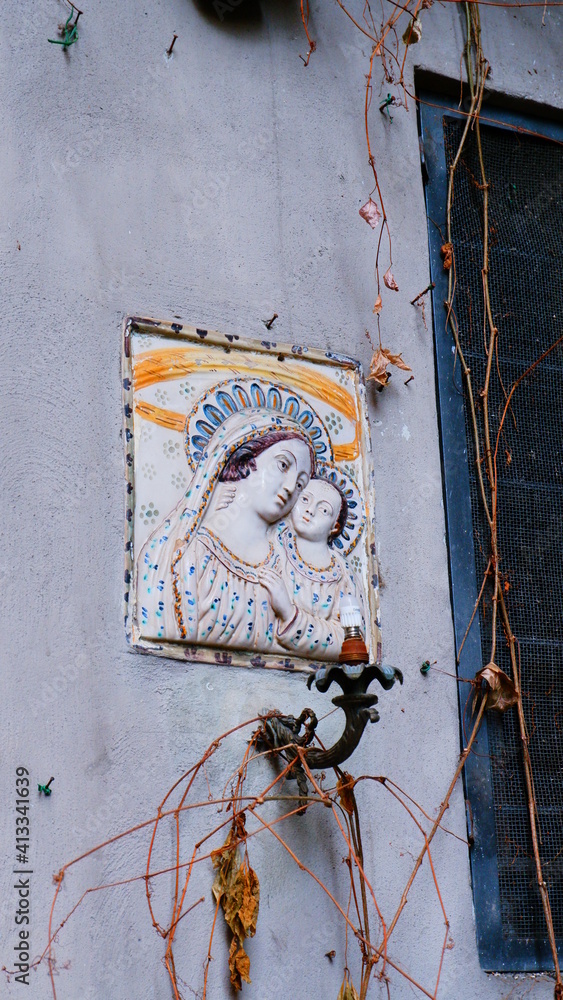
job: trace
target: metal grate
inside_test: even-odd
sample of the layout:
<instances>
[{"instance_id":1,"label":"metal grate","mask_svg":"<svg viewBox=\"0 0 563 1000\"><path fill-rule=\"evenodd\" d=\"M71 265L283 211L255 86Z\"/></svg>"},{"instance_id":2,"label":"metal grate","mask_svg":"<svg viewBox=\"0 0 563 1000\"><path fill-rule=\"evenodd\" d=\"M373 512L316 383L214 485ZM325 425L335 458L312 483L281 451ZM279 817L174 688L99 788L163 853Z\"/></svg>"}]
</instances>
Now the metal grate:
<instances>
[{"instance_id":1,"label":"metal grate","mask_svg":"<svg viewBox=\"0 0 563 1000\"><path fill-rule=\"evenodd\" d=\"M563 939L563 350L558 348L517 388L504 427L498 459L499 489L499 542L512 626L520 645L522 684L542 842L542 861L550 895L556 935ZM499 423L507 393L514 382L563 332L563 153L559 145L501 129L482 127L483 154L490 185L490 285L494 323L499 329L498 369L494 371L489 401L493 427ZM539 941L547 937L531 849L519 735L515 711L488 716L503 934L506 939ZM456 267L456 306L462 346L472 373L476 395L485 382L481 270L483 247L482 193L475 137L470 131L455 177L452 229ZM473 460L469 461L476 567L481 580L488 560L488 530L480 505ZM461 137L464 123L444 117L444 135L447 167L452 163ZM483 662L488 662L490 608L485 602L480 615ZM504 638L499 630L497 662L510 675L510 661ZM466 404L467 453L473 458L474 451ZM454 377L460 386L459 364Z\"/></svg>"}]
</instances>

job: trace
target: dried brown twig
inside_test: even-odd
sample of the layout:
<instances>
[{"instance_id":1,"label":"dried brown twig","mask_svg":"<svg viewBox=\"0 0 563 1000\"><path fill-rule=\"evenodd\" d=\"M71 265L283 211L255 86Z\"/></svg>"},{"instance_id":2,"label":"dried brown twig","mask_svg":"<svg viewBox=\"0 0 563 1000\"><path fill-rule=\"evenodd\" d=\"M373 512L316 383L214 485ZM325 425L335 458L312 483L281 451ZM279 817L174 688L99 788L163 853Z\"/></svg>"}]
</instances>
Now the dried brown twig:
<instances>
[{"instance_id":1,"label":"dried brown twig","mask_svg":"<svg viewBox=\"0 0 563 1000\"><path fill-rule=\"evenodd\" d=\"M492 707L487 693L481 700L471 732L435 820L391 781L381 776L362 775L358 780L338 772L335 789L325 790L308 768L302 751L300 757L314 792L305 802L306 811L316 805L328 806L326 813L346 845L349 876L348 904L342 904L315 872L307 867L281 836L277 827L303 811L303 797L280 793L293 765L288 761L259 794L244 794L249 767L262 767L274 752L256 754L251 739L233 776L232 793L188 801L205 769L206 762L218 752L224 741L258 720L247 721L223 733L166 793L155 814L67 862L55 876L55 892L49 916L47 944L36 964L47 961L53 996L56 1000L54 948L59 934L90 894L144 881L148 912L154 930L165 942L164 960L175 1000L182 1000L173 950L179 930L188 934L186 916L201 913L202 897L190 903L189 893L196 864L209 863L226 851L241 850L248 861L248 844L255 836L268 834L281 844L294 862L325 894L359 946L361 961L360 1000L365 1000L374 974L389 988L387 967L393 968L424 996L436 998L448 939L448 920L429 847L443 820L457 782L477 736L485 710ZM499 332L493 320L489 284L489 194L480 136L481 108L489 68L482 51L478 3L465 4L467 32L466 57L471 102L460 144L450 171L444 263L449 262L447 322L454 338L469 399L477 475L482 503L490 532L491 554L474 615L489 583L492 592L491 661L494 666L498 619L502 624L510 653L523 755L529 816L537 878L556 970L555 998L563 998L563 987L557 959L549 897L543 876L538 844L535 794L521 690L516 638L512 631L502 585L498 539L498 502L497 458L501 432L510 403L521 382L563 339L558 340L513 384L495 438L488 408L491 376L497 355ZM483 199L484 241L482 268L485 324L483 334L487 365L482 403L484 418L483 437L479 434L472 377L461 348L455 309L456 272L451 220L454 175L470 128L477 137ZM355 786L364 781L377 782L403 806L424 841L391 922L387 924L379 907L373 884L366 871ZM370 117L375 59L381 59L385 79L401 89L405 102L411 96L404 79L408 44L401 55L396 26L402 16L412 24L430 4L424 0L408 0L404 6L398 3L378 31L367 5L371 20L363 27L341 0L336 0L351 22L373 44L365 86L364 120L368 158L381 211L380 229L375 259L376 313L380 354L410 371L399 355L382 348L380 324L383 286L398 291L392 272L392 241L370 137ZM388 944L407 903L409 892L427 856L446 928L434 987L425 988L388 953ZM106 847L117 844L145 830L151 830L145 865L129 877L87 888L57 925L54 918L62 883L72 867ZM224 808L224 817L187 849L182 847L186 823L194 810L200 810ZM151 867L156 840L164 824L173 824L175 857L169 866L155 870ZM151 892L156 879L174 873L170 915L166 921L158 920ZM203 994L206 998L215 929L222 897L215 899L204 971ZM301 0L301 12L309 46L305 66L316 46L308 31L308 0ZM285 803L286 811L274 819L265 819L263 808L272 801ZM387 238L389 257L384 276L380 278L380 261L384 230ZM479 0L489 5L558 7L559 3L501 3ZM211 841L230 830L228 846L211 847ZM411 807L417 808L431 825L428 832ZM251 816L255 826L247 830L244 814ZM376 926L380 941L376 946L371 937ZM415 305L428 289L412 300ZM412 42L412 31L405 36Z\"/></svg>"},{"instance_id":2,"label":"dried brown twig","mask_svg":"<svg viewBox=\"0 0 563 1000\"><path fill-rule=\"evenodd\" d=\"M563 981L561 977L548 889L543 876L537 824L537 807L531 761L528 746L529 740L523 707L519 663L516 653L517 641L512 629L504 594L500 570L501 555L499 548L497 456L504 422L514 394L525 377L535 368L563 341L563 336L554 342L516 381L508 394L494 443L489 401L493 364L498 357L499 332L492 315L489 267L489 189L484 160L480 128L480 111L489 67L482 50L479 8L474 3L466 3L466 43L465 56L471 103L460 143L449 172L447 207L447 242L444 246L444 266L448 271L447 323L452 331L463 374L469 405L474 451L475 466L482 506L489 528L490 554L483 581L469 626L481 602L491 577L492 615L490 625L490 667L498 671L495 662L499 614L509 651L522 750L529 823L537 879L555 971L555 998L563 997ZM454 308L455 288L455 252L452 237L451 216L454 178L470 127L475 134L480 172L479 188L483 199L483 242L482 281L484 323L483 338L486 368L484 385L479 394L481 400L483 423L482 436L478 426L476 404L471 372L462 350Z\"/></svg>"},{"instance_id":3,"label":"dried brown twig","mask_svg":"<svg viewBox=\"0 0 563 1000\"><path fill-rule=\"evenodd\" d=\"M153 816L95 846L64 865L55 877L56 886L50 913L47 944L36 965L46 960L51 978L52 995L56 1000L62 981L55 985L56 960L53 950L62 930L92 893L123 887L138 882L144 882L149 916L156 933L166 942L164 960L175 1000L182 999L174 954L174 943L179 929L189 925L183 918L200 912L203 896L192 902L188 898L192 875L196 865L212 861L227 852L243 850L246 866L241 881L233 883L235 894L249 868L247 843L259 834L269 833L283 846L295 863L329 898L360 948L362 967L359 1000L365 1000L374 971L379 964L378 978L388 986L387 967L394 969L424 996L435 997L436 987L428 989L387 953L388 932L372 883L365 870L359 811L354 792L355 779L338 772L336 787L325 791L308 768L302 751L302 762L313 789L305 804L306 810L316 804L328 805L338 830L347 847L350 882L348 910L342 905L317 874L302 862L277 830L280 823L286 822L303 810L302 796L280 794L280 788L291 770L292 762L287 762L259 794L245 794L249 767L263 767L271 753L254 754L254 738L245 749L242 761L235 774L231 795L188 801L198 778L208 783L204 771L205 765L229 736L235 736L257 720L250 720L215 739L201 757L167 792ZM62 883L71 869L103 848L118 844L152 826L146 864L143 871L122 879L87 888L55 927L54 914ZM196 810L215 810L219 804L225 815L195 843L180 850L180 841L186 834L182 823ZM164 822L171 823L175 834L174 862L156 871L150 867L158 831ZM165 923L156 915L152 895L152 886L160 876L174 874L171 915ZM429 815L394 784L378 779L406 810L425 840L425 853L429 852L429 840L421 824L404 800L404 796L425 816ZM213 939L221 900L216 894L206 961L204 965L203 999L207 994ZM249 967L238 945L232 951L231 973L247 975ZM266 819L262 811L270 801L286 802L286 810L274 819ZM376 948L371 939L371 906L374 912L377 927L383 936L383 946ZM210 842L228 828L232 831L222 848L213 848ZM447 918L429 853L435 886L447 926ZM244 819L245 814L257 821L252 829L247 828ZM437 976L439 982L446 944L444 940ZM356 920L350 916L350 900L354 903ZM174 791L179 795L177 804L170 802ZM439 824L437 820L430 834L430 840Z\"/></svg>"}]
</instances>

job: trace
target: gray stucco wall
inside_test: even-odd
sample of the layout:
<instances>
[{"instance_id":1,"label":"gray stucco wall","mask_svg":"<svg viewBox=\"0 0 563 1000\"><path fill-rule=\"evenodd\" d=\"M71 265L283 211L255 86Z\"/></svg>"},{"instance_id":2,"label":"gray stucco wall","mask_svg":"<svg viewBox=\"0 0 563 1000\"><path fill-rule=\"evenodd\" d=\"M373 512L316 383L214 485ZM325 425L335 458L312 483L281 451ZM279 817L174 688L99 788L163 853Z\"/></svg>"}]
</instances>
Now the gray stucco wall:
<instances>
[{"instance_id":1,"label":"gray stucco wall","mask_svg":"<svg viewBox=\"0 0 563 1000\"><path fill-rule=\"evenodd\" d=\"M306 51L297 4L268 0L255 22L208 17L191 0L88 2L77 43L67 55L47 43L66 11L59 0L3 8L1 52L0 250L3 282L2 543L0 566L2 597L2 890L0 964L11 966L14 952L14 769L24 764L35 783L56 776L51 799L31 797L32 954L44 948L53 872L83 849L151 815L162 794L217 733L269 706L297 712L308 702L323 715L327 699L307 694L301 677L173 662L132 653L125 645L122 616L124 476L121 431L120 337L124 314L153 315L261 338L264 320L275 311L277 339L346 351L370 362L364 327L372 326L374 234L357 214L371 187L363 130L363 95L369 47L335 4L312 4L311 28L318 47L306 71L298 55ZM460 750L455 683L438 674L423 680L418 667L427 657L448 671L454 664L435 401L432 336L408 301L428 283L427 239L415 111L396 110L392 127L375 111L381 73L376 64L371 132L394 241L394 272L401 292L385 294L384 342L406 357L416 376L407 388L397 375L383 394L372 398L384 659L404 670L405 686L380 698L381 722L368 732L349 769L389 775L433 813L444 796ZM250 856L263 884L258 934L250 946L252 984L243 990L247 998L336 998L342 977L344 933L331 905L273 839L257 838ZM57 996L77 1000L166 998L171 992L139 883L90 896L59 936ZM478 966L466 846L440 832L432 851L455 945L446 952L439 997L472 1000L553 996L545 978L485 976ZM483 9L484 44L498 92L559 106L561 15L539 9L503 11ZM392 916L421 842L411 822L378 785L361 790L367 864L385 916ZM445 928L426 863L390 944L389 955L432 991ZM337 893L345 893L344 849L321 812L287 826L288 840ZM455 4L426 11L416 64L457 79L462 45L462 21ZM120 850L106 849L64 880L59 913L69 910L85 887L142 873L146 841L139 836ZM200 990L212 907L208 867L195 890L207 900L179 936L175 955L187 998ZM227 997L226 934L217 930L208 997ZM52 996L44 964L28 987L1 979L0 996ZM447 815L448 826L463 837L466 828L460 788ZM226 779L243 752L235 740L224 750L220 765ZM389 969L392 1000L417 995L405 980ZM158 848L163 867L172 859L172 839ZM179 35L172 60L163 56L175 30ZM373 996L387 996L385 985L373 985ZM356 982L358 963L352 946L351 969Z\"/></svg>"}]
</instances>

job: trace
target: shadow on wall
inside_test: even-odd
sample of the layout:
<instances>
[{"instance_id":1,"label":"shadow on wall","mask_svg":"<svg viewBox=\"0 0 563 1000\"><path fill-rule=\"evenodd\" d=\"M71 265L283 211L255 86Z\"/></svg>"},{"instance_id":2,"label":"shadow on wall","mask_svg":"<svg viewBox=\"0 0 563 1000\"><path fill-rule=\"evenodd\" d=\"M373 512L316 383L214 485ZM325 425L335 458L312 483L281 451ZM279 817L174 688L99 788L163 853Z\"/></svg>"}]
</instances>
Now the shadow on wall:
<instances>
[{"instance_id":1,"label":"shadow on wall","mask_svg":"<svg viewBox=\"0 0 563 1000\"><path fill-rule=\"evenodd\" d=\"M276 22L280 27L285 24L294 33L302 28L299 0L294 0L289 4L283 0L192 0L193 4L201 15L209 22L231 31L241 28L258 30L264 26L264 17L263 13L264 3L268 5L268 12L275 16Z\"/></svg>"},{"instance_id":2,"label":"shadow on wall","mask_svg":"<svg viewBox=\"0 0 563 1000\"><path fill-rule=\"evenodd\" d=\"M227 29L232 29L240 26L256 28L260 27L263 22L262 6L260 0L193 0L195 7L209 22L222 25Z\"/></svg>"}]
</instances>

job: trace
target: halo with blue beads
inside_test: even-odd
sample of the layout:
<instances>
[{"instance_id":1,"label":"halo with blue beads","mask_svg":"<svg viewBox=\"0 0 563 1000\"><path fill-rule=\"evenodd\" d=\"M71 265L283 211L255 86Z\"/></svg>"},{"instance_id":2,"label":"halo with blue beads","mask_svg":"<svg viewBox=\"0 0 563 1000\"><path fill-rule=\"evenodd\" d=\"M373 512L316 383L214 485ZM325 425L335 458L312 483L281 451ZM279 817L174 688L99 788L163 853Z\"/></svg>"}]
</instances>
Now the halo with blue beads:
<instances>
[{"instance_id":1,"label":"halo with blue beads","mask_svg":"<svg viewBox=\"0 0 563 1000\"><path fill-rule=\"evenodd\" d=\"M250 379L230 379L217 384L200 398L187 417L185 433L185 450L189 465L194 472L205 453L212 435L230 415L248 408L264 408L286 415L303 427L311 441L317 462L333 461L333 453L329 433L324 423L311 404L293 390L277 382L270 382L264 379L254 378Z\"/></svg>"}]
</instances>

